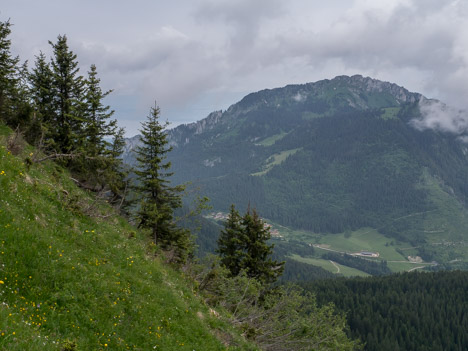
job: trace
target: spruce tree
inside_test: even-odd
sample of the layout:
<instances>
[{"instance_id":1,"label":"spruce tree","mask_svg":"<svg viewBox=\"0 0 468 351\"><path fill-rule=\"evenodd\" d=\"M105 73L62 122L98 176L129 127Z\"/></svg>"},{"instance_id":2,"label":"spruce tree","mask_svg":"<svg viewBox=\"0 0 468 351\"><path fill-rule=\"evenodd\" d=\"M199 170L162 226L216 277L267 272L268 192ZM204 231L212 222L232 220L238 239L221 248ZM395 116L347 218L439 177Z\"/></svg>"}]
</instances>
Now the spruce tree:
<instances>
[{"instance_id":1,"label":"spruce tree","mask_svg":"<svg viewBox=\"0 0 468 351\"><path fill-rule=\"evenodd\" d=\"M103 92L100 86L100 80L97 76L96 65L92 64L88 73L88 78L85 82L84 106L84 135L86 139L85 144L86 152L88 156L93 157L104 155L110 144L104 138L114 135L117 129L117 122L115 119L111 120L110 119L114 112L110 107L103 104L103 99L113 91L111 90Z\"/></svg>"},{"instance_id":2,"label":"spruce tree","mask_svg":"<svg viewBox=\"0 0 468 351\"><path fill-rule=\"evenodd\" d=\"M91 65L88 77L85 81L83 101L83 109L82 113L83 123L81 134L83 134L78 136L81 141L81 152L84 157L76 160L82 162L82 165L75 165L82 177L87 180L87 185L97 191L101 190L105 187L107 180L111 175L107 173L112 171L112 164L118 162L117 159L120 155L116 156L111 149L111 144L107 139L113 136L117 133L117 121L111 118L114 113L109 106L103 104L103 99L112 91L103 92L100 86L100 80L97 76L97 70L95 65Z\"/></svg>"},{"instance_id":3,"label":"spruce tree","mask_svg":"<svg viewBox=\"0 0 468 351\"><path fill-rule=\"evenodd\" d=\"M83 77L78 74L79 72L77 57L69 48L67 42L67 37L59 35L55 44L49 41L53 49L53 58L51 63L53 78L55 121L56 132L52 139L56 142L56 151L64 153L68 153L75 149L83 144L81 139L83 124L83 90L84 84Z\"/></svg>"},{"instance_id":4,"label":"spruce tree","mask_svg":"<svg viewBox=\"0 0 468 351\"><path fill-rule=\"evenodd\" d=\"M50 140L52 132L56 129L55 124L56 119L55 115L54 104L53 75L50 65L46 61L46 57L41 51L38 57L36 56L35 66L29 76L30 92L34 110L34 123L36 126L36 132L40 134L33 137L36 139L43 137L46 148L52 141Z\"/></svg>"},{"instance_id":5,"label":"spruce tree","mask_svg":"<svg viewBox=\"0 0 468 351\"><path fill-rule=\"evenodd\" d=\"M5 122L14 128L16 128L18 124L16 117L16 109L15 98L17 97L19 80L18 77L18 69L19 57L11 57L11 41L8 36L11 34L10 21L0 22L0 117Z\"/></svg>"},{"instance_id":6,"label":"spruce tree","mask_svg":"<svg viewBox=\"0 0 468 351\"><path fill-rule=\"evenodd\" d=\"M264 221L259 216L254 208L251 212L250 207L242 219L242 225L244 229L243 237L246 239L245 250L246 254L242 266L247 272L248 276L256 279L265 284L269 284L275 282L282 273L284 269L284 262L280 262L274 261L271 257L273 253L273 244L268 244L268 241L271 237L270 229L266 226Z\"/></svg>"},{"instance_id":7,"label":"spruce tree","mask_svg":"<svg viewBox=\"0 0 468 351\"><path fill-rule=\"evenodd\" d=\"M231 276L237 276L242 268L241 263L243 259L245 241L244 232L241 226L241 218L233 203L232 205L227 220L224 225L224 229L222 230L217 242L218 247L216 251L221 257L221 264L230 271Z\"/></svg>"},{"instance_id":8,"label":"spruce tree","mask_svg":"<svg viewBox=\"0 0 468 351\"><path fill-rule=\"evenodd\" d=\"M249 208L245 215L241 217L232 204L230 213L219 238L217 251L221 257L221 264L230 271L231 276L235 276L239 275L241 271L245 271L248 277L254 278L264 285L268 285L276 281L283 271L284 262L280 262L274 261L271 257L274 245L267 244L271 236L270 231L256 211Z\"/></svg>"},{"instance_id":9,"label":"spruce tree","mask_svg":"<svg viewBox=\"0 0 468 351\"><path fill-rule=\"evenodd\" d=\"M154 243L167 250L174 249L178 260L184 260L190 248L190 242L189 233L176 225L174 218L174 210L182 206L181 193L185 187L181 186L172 187L168 178L174 173L169 171L171 163L166 160L167 154L172 148L168 146L167 136L165 132L168 122L161 124L159 120L160 108L156 105L150 111L146 121L142 123L141 140L142 145L136 149L137 168L135 172L138 183L135 188L139 197L141 198L137 215L140 227L150 229Z\"/></svg>"}]
</instances>

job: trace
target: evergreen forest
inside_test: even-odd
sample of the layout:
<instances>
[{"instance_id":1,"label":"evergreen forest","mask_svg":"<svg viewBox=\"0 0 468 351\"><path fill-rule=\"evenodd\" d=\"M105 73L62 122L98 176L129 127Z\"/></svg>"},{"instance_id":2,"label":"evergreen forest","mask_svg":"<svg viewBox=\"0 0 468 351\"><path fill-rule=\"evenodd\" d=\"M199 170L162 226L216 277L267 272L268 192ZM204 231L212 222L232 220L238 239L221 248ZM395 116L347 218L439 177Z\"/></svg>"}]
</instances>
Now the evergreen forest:
<instances>
[{"instance_id":1,"label":"evergreen forest","mask_svg":"<svg viewBox=\"0 0 468 351\"><path fill-rule=\"evenodd\" d=\"M468 301L467 297L468 275L466 271L454 271L452 272L422 273L413 272L382 277L324 280L302 284L306 289L314 293L319 304L326 304L333 302L337 308L346 313L348 323L351 335L365 341L365 350L429 350L460 351L465 349L468 344Z\"/></svg>"}]
</instances>

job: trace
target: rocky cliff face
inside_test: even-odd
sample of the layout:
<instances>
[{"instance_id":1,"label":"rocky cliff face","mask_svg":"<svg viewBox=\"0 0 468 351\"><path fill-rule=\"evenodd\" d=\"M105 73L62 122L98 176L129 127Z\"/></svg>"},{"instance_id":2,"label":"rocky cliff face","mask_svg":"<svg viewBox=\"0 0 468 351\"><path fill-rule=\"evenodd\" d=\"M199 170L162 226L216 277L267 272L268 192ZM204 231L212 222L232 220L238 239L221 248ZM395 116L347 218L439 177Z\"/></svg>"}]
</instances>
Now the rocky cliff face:
<instances>
[{"instance_id":1,"label":"rocky cliff face","mask_svg":"<svg viewBox=\"0 0 468 351\"><path fill-rule=\"evenodd\" d=\"M412 93L403 87L399 86L396 84L373 79L369 77L364 77L360 75L355 75L351 77L345 76L339 76L334 79L338 81L343 81L350 85L350 86L355 87L360 90L362 89L367 92L379 92L377 93L387 92L400 102L414 102L420 99L422 95L418 93Z\"/></svg>"},{"instance_id":2,"label":"rocky cliff face","mask_svg":"<svg viewBox=\"0 0 468 351\"><path fill-rule=\"evenodd\" d=\"M190 138L189 135L195 135L202 134L204 131L212 129L221 119L223 112L221 111L216 111L211 113L205 118L199 121L179 126L173 129L168 130L168 136L169 144L173 147L184 145L190 142Z\"/></svg>"}]
</instances>

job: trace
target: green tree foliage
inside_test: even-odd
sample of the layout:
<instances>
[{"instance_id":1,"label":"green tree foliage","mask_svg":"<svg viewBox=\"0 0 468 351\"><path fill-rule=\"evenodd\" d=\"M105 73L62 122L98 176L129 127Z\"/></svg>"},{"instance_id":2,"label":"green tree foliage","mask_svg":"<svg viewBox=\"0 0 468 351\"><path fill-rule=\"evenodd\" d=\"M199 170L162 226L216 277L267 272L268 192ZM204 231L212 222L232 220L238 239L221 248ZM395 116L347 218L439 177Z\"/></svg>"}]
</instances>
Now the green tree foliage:
<instances>
[{"instance_id":1,"label":"green tree foliage","mask_svg":"<svg viewBox=\"0 0 468 351\"><path fill-rule=\"evenodd\" d=\"M54 103L53 74L49 64L47 63L45 54L41 52L36 58L35 66L29 76L30 93L35 115L34 120L38 126L37 130L38 134L34 136L33 141L37 141L39 139L51 134L53 127L55 113L54 108Z\"/></svg>"},{"instance_id":2,"label":"green tree foliage","mask_svg":"<svg viewBox=\"0 0 468 351\"><path fill-rule=\"evenodd\" d=\"M246 269L248 275L260 281L268 284L269 283L275 282L282 273L284 269L284 262L280 262L274 261L271 257L273 253L274 244L268 244L268 241L271 237L270 229L266 227L264 222L259 216L255 208L251 211L249 209L242 219L242 225L244 229L244 234L247 244L245 250L246 254L242 268Z\"/></svg>"},{"instance_id":3,"label":"green tree foliage","mask_svg":"<svg viewBox=\"0 0 468 351\"><path fill-rule=\"evenodd\" d=\"M264 285L256 279L248 276L246 271L242 271L236 276L232 276L230 271L214 258L209 258L211 262L201 267L206 269L198 274L199 288L207 303L216 308L223 308L230 312L229 318L232 324L236 325L243 330L243 335L257 343L262 350L272 351L331 350L358 350L362 348L359 343L348 338L346 334L346 320L344 316L336 313L332 305L318 307L314 296L293 285L279 287L269 294L264 295Z\"/></svg>"},{"instance_id":4,"label":"green tree foliage","mask_svg":"<svg viewBox=\"0 0 468 351\"><path fill-rule=\"evenodd\" d=\"M103 100L111 91L103 92L100 86L100 80L97 76L97 70L95 65L91 65L88 77L84 82L84 89L82 119L83 119L82 130L77 130L77 134L80 140L80 151L83 156L79 159L83 163L75 166L79 171L88 184L88 187L98 190L102 190L110 179L120 174L112 164L119 163L118 158L123 151L121 146L118 154L117 144L112 145L107 139L114 136L114 142L123 143L118 139L122 139L123 135L117 135L117 121L114 119L110 119L115 112L108 106L103 104Z\"/></svg>"},{"instance_id":5,"label":"green tree foliage","mask_svg":"<svg viewBox=\"0 0 468 351\"><path fill-rule=\"evenodd\" d=\"M84 101L85 105L84 114L84 124L85 148L89 156L94 157L105 155L109 148L109 144L105 138L116 134L117 122L115 119L109 120L114 113L114 110L110 110L110 106L103 105L103 99L113 91L103 92L100 86L100 80L97 76L96 65L92 64L88 73L88 78L85 82L85 88Z\"/></svg>"},{"instance_id":6,"label":"green tree foliage","mask_svg":"<svg viewBox=\"0 0 468 351\"><path fill-rule=\"evenodd\" d=\"M273 249L274 245L267 242L271 237L270 231L256 211L249 208L242 218L232 204L230 213L224 227L218 240L218 247L217 251L221 257L221 262L230 272L232 276L237 276L241 271L245 271L248 277L253 278L267 285L276 281L283 271L284 262L278 262L272 259Z\"/></svg>"},{"instance_id":7,"label":"green tree foliage","mask_svg":"<svg viewBox=\"0 0 468 351\"><path fill-rule=\"evenodd\" d=\"M460 351L465 350L468 343L468 319L466 313L468 306L466 295L468 287L468 272L458 271L434 272L430 273L416 272L379 277L325 280L304 284L305 288L315 294L319 305L333 302L337 308L346 313L352 337L361 339L366 345L365 349L370 351L385 350L447 350Z\"/></svg>"},{"instance_id":8,"label":"green tree foliage","mask_svg":"<svg viewBox=\"0 0 468 351\"><path fill-rule=\"evenodd\" d=\"M9 36L11 32L10 26L11 25L8 20L7 22L0 22L0 112L1 116L6 122L10 122L13 113L12 108L12 102L17 85L17 79L16 75L17 65L19 61L18 57L13 58L10 53L11 43Z\"/></svg>"},{"instance_id":9,"label":"green tree foliage","mask_svg":"<svg viewBox=\"0 0 468 351\"><path fill-rule=\"evenodd\" d=\"M27 91L24 82L25 75L27 71L27 63L19 67L19 57L12 57L10 50L11 48L11 40L8 38L11 33L11 25L9 21L4 22L0 22L0 118L9 125L14 128L23 128L28 125L31 115L31 110L27 100Z\"/></svg>"},{"instance_id":10,"label":"green tree foliage","mask_svg":"<svg viewBox=\"0 0 468 351\"><path fill-rule=\"evenodd\" d=\"M117 205L124 213L128 214L127 210L130 203L127 197L130 181L128 177L130 170L124 164L121 158L125 144L124 135L125 131L124 128L119 128L114 135L110 147L107 151L109 154L109 159L110 161L106 170L106 184L111 192L109 202L114 205Z\"/></svg>"},{"instance_id":11,"label":"green tree foliage","mask_svg":"<svg viewBox=\"0 0 468 351\"><path fill-rule=\"evenodd\" d=\"M140 198L141 198L137 215L140 227L151 229L152 236L154 243L167 250L174 248L177 260L184 260L191 246L189 233L176 225L174 218L174 210L182 206L181 193L185 187L179 186L172 187L168 178L173 174L169 170L172 164L166 161L167 153L171 151L164 129L169 123L159 123L160 113L159 107L155 105L150 111L146 121L142 123L141 136L142 145L136 149L138 166L135 172L139 183L135 188Z\"/></svg>"},{"instance_id":12,"label":"green tree foliage","mask_svg":"<svg viewBox=\"0 0 468 351\"><path fill-rule=\"evenodd\" d=\"M54 142L56 151L63 153L68 153L83 144L82 134L83 122L83 112L84 108L83 97L84 82L83 77L79 75L77 56L69 49L66 36L59 35L55 44L49 41L53 49L53 57L51 65L53 76L54 100L53 104L54 108L54 121L55 126L54 130L50 130L51 134L51 138Z\"/></svg>"},{"instance_id":13,"label":"green tree foliage","mask_svg":"<svg viewBox=\"0 0 468 351\"><path fill-rule=\"evenodd\" d=\"M33 70L28 76L30 96L34 110L33 124L29 130L36 130L35 134L30 136L30 141L40 141L40 148L45 152L59 154L66 158L66 164L83 187L98 192L114 204L123 205L128 181L127 176L129 172L124 169L120 157L123 151L124 141L124 135L123 130L119 130L115 119L111 119L114 111L102 102L112 91L103 92L100 86L100 81L95 64L91 66L86 79L79 75L77 57L68 47L66 36L59 36L56 44L51 43L54 50L54 56L51 65L47 63L45 55L41 53L37 56Z\"/></svg>"},{"instance_id":14,"label":"green tree foliage","mask_svg":"<svg viewBox=\"0 0 468 351\"><path fill-rule=\"evenodd\" d=\"M0 22L0 118L6 123L17 130L17 136L24 135L29 142L37 145L46 155L38 160L63 158L75 177L87 181L83 185L89 189L105 192L111 190L111 196L105 195L108 200L121 203L127 186L126 173L119 158L123 150L123 131L119 131L115 120L110 120L113 113L109 106L104 105L102 100L111 92L102 92L96 68L92 64L87 81L79 73L77 57L68 47L66 36L58 36L57 44L51 43L53 50L53 57L50 64L46 61L46 56L41 52L36 58L34 67L29 71L26 63L20 66L18 57L12 58L10 52L10 22ZM105 140L114 138L113 144Z\"/></svg>"},{"instance_id":15,"label":"green tree foliage","mask_svg":"<svg viewBox=\"0 0 468 351\"><path fill-rule=\"evenodd\" d=\"M215 251L221 255L221 264L228 269L232 276L237 276L240 272L242 268L242 261L244 257L244 247L246 240L241 223L241 217L238 211L236 210L234 205L231 205L230 212L219 237L217 241L218 247Z\"/></svg>"}]
</instances>

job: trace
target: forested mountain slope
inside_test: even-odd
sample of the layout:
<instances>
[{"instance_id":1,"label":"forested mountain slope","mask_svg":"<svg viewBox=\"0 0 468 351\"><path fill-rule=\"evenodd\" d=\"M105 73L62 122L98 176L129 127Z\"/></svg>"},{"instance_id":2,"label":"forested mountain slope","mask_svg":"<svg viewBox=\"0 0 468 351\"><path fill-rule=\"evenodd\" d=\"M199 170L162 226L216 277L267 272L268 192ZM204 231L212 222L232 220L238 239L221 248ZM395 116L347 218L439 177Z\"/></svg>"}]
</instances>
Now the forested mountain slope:
<instances>
[{"instance_id":1,"label":"forested mountain slope","mask_svg":"<svg viewBox=\"0 0 468 351\"><path fill-rule=\"evenodd\" d=\"M168 132L174 149L169 158L173 161L176 182L192 181L210 198L215 209L225 211L232 202L242 209L249 203L257 208L262 215L280 224L317 233L341 233L367 227L377 229L380 233L419 248L418 254L429 260L449 261L466 256L468 218L466 206L468 197L468 147L460 136L431 129L416 128L424 117L421 111L421 104L430 102L420 95L393 84L359 76L341 76L330 80L257 92L249 95L225 111L214 112L205 119L192 124L180 126ZM437 244L444 245L444 254L440 254Z\"/></svg>"}]
</instances>

